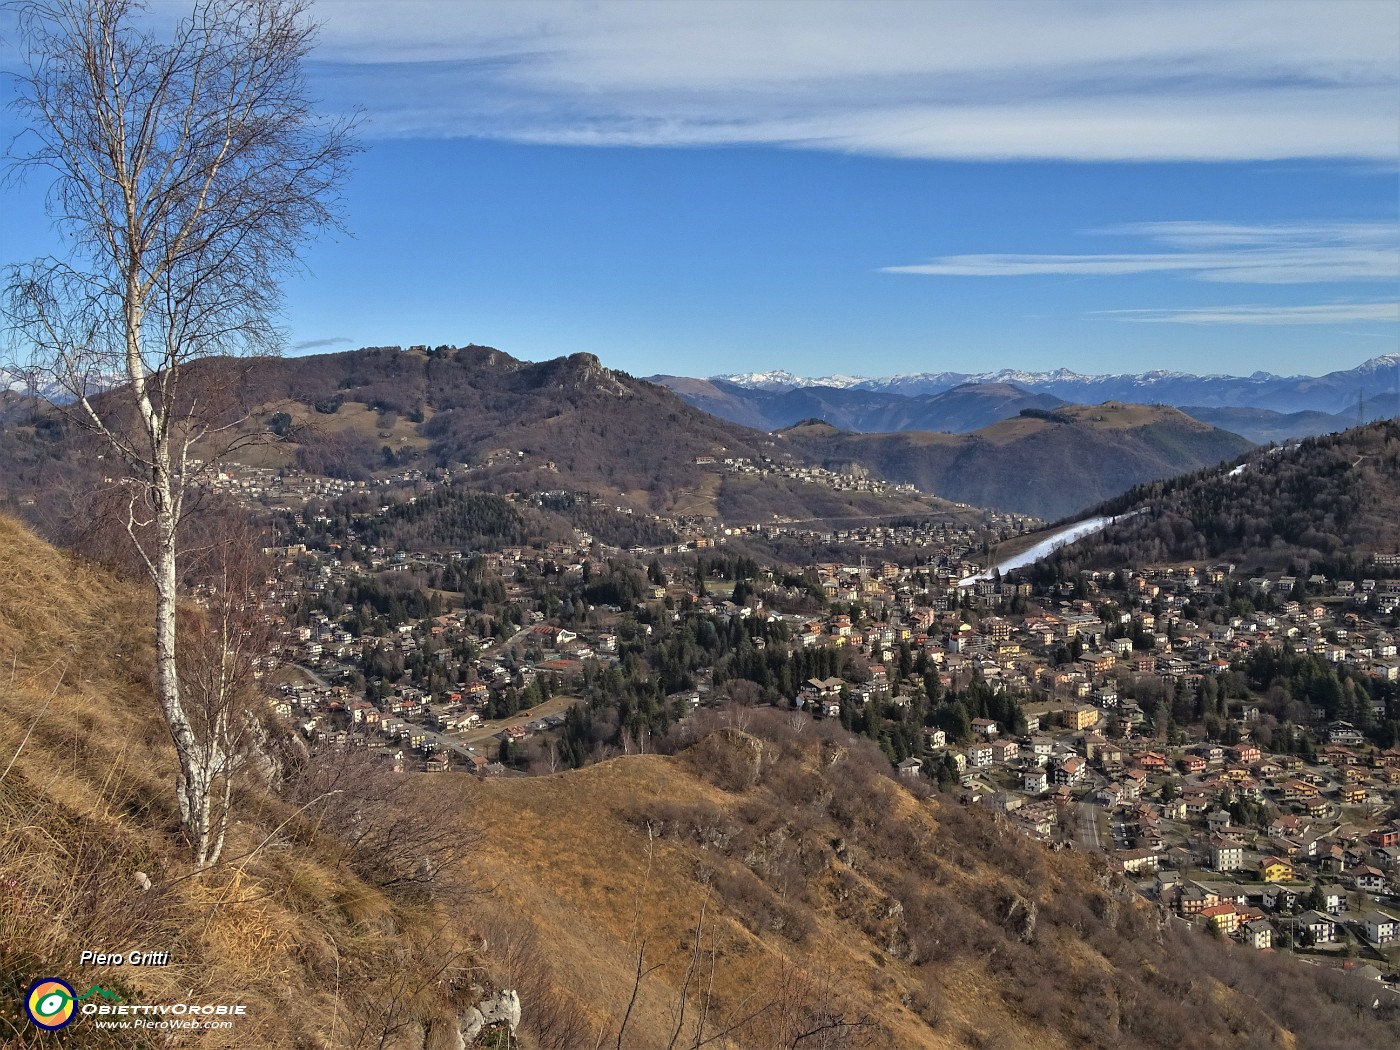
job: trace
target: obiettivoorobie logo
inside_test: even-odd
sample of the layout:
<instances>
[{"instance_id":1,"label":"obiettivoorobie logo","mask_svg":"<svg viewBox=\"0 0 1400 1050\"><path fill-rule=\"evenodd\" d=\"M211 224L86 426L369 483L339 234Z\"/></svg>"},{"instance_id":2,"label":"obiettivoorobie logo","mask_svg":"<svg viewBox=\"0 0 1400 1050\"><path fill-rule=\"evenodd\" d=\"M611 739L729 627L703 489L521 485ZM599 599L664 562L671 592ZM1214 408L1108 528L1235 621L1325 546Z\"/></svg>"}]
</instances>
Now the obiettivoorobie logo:
<instances>
[{"instance_id":1,"label":"obiettivoorobie logo","mask_svg":"<svg viewBox=\"0 0 1400 1050\"><path fill-rule=\"evenodd\" d=\"M71 1023L76 1013L76 994L72 986L59 978L43 978L31 985L25 1000L25 1008L29 1018L37 1027L52 1031L60 1029Z\"/></svg>"},{"instance_id":2,"label":"obiettivoorobie logo","mask_svg":"<svg viewBox=\"0 0 1400 1050\"><path fill-rule=\"evenodd\" d=\"M33 1024L43 1029L53 1031L63 1028L75 1019L77 1002L95 997L118 1003L122 999L117 993L99 986L91 986L79 996L71 985L61 979L49 977L38 980L30 987L25 1000L26 1013Z\"/></svg>"}]
</instances>

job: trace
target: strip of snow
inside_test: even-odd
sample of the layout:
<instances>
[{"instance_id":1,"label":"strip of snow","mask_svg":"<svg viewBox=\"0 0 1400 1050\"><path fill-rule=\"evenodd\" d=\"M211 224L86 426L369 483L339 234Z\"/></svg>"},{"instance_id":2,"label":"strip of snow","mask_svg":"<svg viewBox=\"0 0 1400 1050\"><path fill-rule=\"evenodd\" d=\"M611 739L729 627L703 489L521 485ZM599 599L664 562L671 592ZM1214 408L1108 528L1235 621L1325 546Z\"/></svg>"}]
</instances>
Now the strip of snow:
<instances>
[{"instance_id":1,"label":"strip of snow","mask_svg":"<svg viewBox=\"0 0 1400 1050\"><path fill-rule=\"evenodd\" d=\"M981 573L967 577L959 581L959 586L969 586L980 581L992 579L998 572L1003 575L1015 569L1029 565L1049 555L1060 548L1101 530L1108 525L1135 516L1143 511L1137 510L1124 515L1110 516L1098 516L1064 526L1026 550L1003 560Z\"/></svg>"}]
</instances>

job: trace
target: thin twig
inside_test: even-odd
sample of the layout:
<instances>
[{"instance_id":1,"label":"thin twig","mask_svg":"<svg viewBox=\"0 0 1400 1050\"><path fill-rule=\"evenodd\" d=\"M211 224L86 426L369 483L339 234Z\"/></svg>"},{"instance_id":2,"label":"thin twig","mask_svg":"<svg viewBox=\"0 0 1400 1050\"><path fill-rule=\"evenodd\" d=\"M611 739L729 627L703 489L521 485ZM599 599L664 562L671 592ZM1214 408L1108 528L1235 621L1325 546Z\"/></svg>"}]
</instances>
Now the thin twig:
<instances>
[{"instance_id":1,"label":"thin twig","mask_svg":"<svg viewBox=\"0 0 1400 1050\"><path fill-rule=\"evenodd\" d=\"M41 718L56 696L62 684L66 672L66 668L60 674L49 695L34 716L24 736L3 772L0 772L0 783L2 783L14 765Z\"/></svg>"}]
</instances>

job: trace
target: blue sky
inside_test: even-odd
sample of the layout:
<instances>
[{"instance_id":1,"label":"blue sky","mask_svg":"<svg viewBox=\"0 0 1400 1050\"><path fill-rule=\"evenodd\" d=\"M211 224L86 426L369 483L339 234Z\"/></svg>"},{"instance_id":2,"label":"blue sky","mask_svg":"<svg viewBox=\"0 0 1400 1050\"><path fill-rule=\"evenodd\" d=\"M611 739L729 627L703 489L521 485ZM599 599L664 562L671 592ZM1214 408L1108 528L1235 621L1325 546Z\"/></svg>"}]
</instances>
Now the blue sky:
<instances>
[{"instance_id":1,"label":"blue sky","mask_svg":"<svg viewBox=\"0 0 1400 1050\"><path fill-rule=\"evenodd\" d=\"M1070 367L1080 371L1329 372L1400 347L1400 5L1381 0L1135 3L650 3L320 2L314 12L325 24L310 76L328 112L363 107L366 150L346 194L349 236L309 247L306 276L287 285L286 325L291 348L479 342L534 360L584 350L630 372L701 375L782 367L802 375ZM0 189L4 262L54 250L37 184Z\"/></svg>"}]
</instances>

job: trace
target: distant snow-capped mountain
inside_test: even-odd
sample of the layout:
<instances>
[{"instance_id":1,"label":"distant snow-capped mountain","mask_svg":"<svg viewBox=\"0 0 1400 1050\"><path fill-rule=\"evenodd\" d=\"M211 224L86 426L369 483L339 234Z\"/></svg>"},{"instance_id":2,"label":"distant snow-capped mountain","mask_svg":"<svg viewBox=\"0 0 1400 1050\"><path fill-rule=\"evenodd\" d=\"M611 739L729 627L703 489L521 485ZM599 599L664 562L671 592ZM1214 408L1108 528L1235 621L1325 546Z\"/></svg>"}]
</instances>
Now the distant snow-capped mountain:
<instances>
[{"instance_id":1,"label":"distant snow-capped mountain","mask_svg":"<svg viewBox=\"0 0 1400 1050\"><path fill-rule=\"evenodd\" d=\"M1171 370L1156 370L1132 374L1083 374L1064 368L1040 372L1011 369L977 373L931 372L878 377L839 375L806 378L782 370L714 376L712 380L752 389L776 391L818 387L891 393L906 396L934 395L964 384L1012 384L1028 391L1047 393L1072 402L1141 401L1200 406L1246 406L1284 412L1313 411L1342 412L1357 404L1358 400L1394 392L1400 376L1400 353L1391 353L1371 359L1358 367L1317 376L1281 376L1261 371L1245 376L1218 374L1201 375Z\"/></svg>"},{"instance_id":2,"label":"distant snow-capped mountain","mask_svg":"<svg viewBox=\"0 0 1400 1050\"><path fill-rule=\"evenodd\" d=\"M818 377L801 377L784 370L719 375L708 378L752 389L783 390L816 387L889 391L905 388L905 392L931 392L966 384L988 384L1007 383L1030 387L1056 383L1112 383L1133 382L1144 384L1175 380L1260 382L1288 378L1260 371L1246 377L1219 374L1199 375L1180 371L1156 370L1134 374L1083 374L1064 368L1041 372L1007 369L983 373L927 372L873 377L836 374ZM1385 367L1393 367L1400 354L1374 358L1354 371L1378 371ZM1313 377L1299 376L1293 379L1304 379Z\"/></svg>"},{"instance_id":3,"label":"distant snow-capped mountain","mask_svg":"<svg viewBox=\"0 0 1400 1050\"><path fill-rule=\"evenodd\" d=\"M806 378L797 376L785 370L774 370L710 377L750 389L778 391L816 386L839 389L866 388L868 384L880 381L858 376L849 376L837 374L818 378Z\"/></svg>"}]
</instances>

